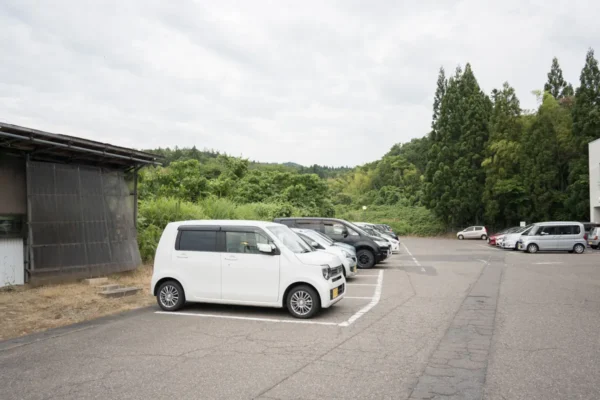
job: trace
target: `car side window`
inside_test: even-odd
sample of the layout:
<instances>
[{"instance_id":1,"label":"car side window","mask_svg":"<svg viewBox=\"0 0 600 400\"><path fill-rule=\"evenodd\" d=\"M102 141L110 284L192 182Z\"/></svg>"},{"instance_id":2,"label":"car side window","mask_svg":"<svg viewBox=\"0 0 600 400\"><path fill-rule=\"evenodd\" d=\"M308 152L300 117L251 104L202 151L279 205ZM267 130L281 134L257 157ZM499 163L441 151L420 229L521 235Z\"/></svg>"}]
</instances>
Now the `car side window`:
<instances>
[{"instance_id":1,"label":"car side window","mask_svg":"<svg viewBox=\"0 0 600 400\"><path fill-rule=\"evenodd\" d=\"M569 234L573 234L577 235L581 233L581 229L580 226L576 225L570 227L571 229L571 233Z\"/></svg>"},{"instance_id":2,"label":"car side window","mask_svg":"<svg viewBox=\"0 0 600 400\"><path fill-rule=\"evenodd\" d=\"M349 235L352 236L359 236L358 232L357 232L351 228L347 228L348 232Z\"/></svg>"},{"instance_id":3,"label":"car side window","mask_svg":"<svg viewBox=\"0 0 600 400\"><path fill-rule=\"evenodd\" d=\"M557 229L557 233L555 234L562 235L569 235L574 234L574 227L572 226L558 226Z\"/></svg>"},{"instance_id":4,"label":"car side window","mask_svg":"<svg viewBox=\"0 0 600 400\"><path fill-rule=\"evenodd\" d=\"M336 222L324 222L324 233L329 236L340 236L343 234L344 230L344 225L341 224Z\"/></svg>"},{"instance_id":5,"label":"car side window","mask_svg":"<svg viewBox=\"0 0 600 400\"><path fill-rule=\"evenodd\" d=\"M261 254L257 245L259 243L266 244L270 243L267 237L257 232L240 232L229 231L225 232L226 252L231 253L257 254Z\"/></svg>"},{"instance_id":6,"label":"car side window","mask_svg":"<svg viewBox=\"0 0 600 400\"><path fill-rule=\"evenodd\" d=\"M321 230L321 225L320 221L316 220L296 220L296 225L298 228L305 229L315 230L317 231Z\"/></svg>"},{"instance_id":7,"label":"car side window","mask_svg":"<svg viewBox=\"0 0 600 400\"><path fill-rule=\"evenodd\" d=\"M558 233L558 227L554 226L545 226L538 228L538 230L535 236L540 236L557 235Z\"/></svg>"},{"instance_id":8,"label":"car side window","mask_svg":"<svg viewBox=\"0 0 600 400\"><path fill-rule=\"evenodd\" d=\"M179 232L179 239L177 245L177 250L181 251L216 252L217 232L215 231L205 231L183 230Z\"/></svg>"},{"instance_id":9,"label":"car side window","mask_svg":"<svg viewBox=\"0 0 600 400\"><path fill-rule=\"evenodd\" d=\"M465 229L465 232L470 232L474 231L474 227L469 227Z\"/></svg>"}]
</instances>

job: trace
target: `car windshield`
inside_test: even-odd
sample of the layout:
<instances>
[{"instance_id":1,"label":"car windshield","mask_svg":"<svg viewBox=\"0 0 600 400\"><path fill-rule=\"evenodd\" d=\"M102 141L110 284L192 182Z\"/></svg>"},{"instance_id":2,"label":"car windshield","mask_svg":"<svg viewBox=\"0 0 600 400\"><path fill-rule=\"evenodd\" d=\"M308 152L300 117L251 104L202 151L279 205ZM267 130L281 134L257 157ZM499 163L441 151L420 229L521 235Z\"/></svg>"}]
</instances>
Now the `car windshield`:
<instances>
[{"instance_id":1,"label":"car windshield","mask_svg":"<svg viewBox=\"0 0 600 400\"><path fill-rule=\"evenodd\" d=\"M365 231L365 230L358 226L350 222L347 222L348 226L352 228L352 229L356 231L360 234L366 236L372 236Z\"/></svg>"},{"instance_id":2,"label":"car windshield","mask_svg":"<svg viewBox=\"0 0 600 400\"><path fill-rule=\"evenodd\" d=\"M533 226L534 225L529 225L525 227L524 227L518 231L517 232L517 233L521 233L524 236L528 236Z\"/></svg>"},{"instance_id":3,"label":"car windshield","mask_svg":"<svg viewBox=\"0 0 600 400\"><path fill-rule=\"evenodd\" d=\"M308 253L314 250L295 233L291 229L286 226L273 226L266 229L270 232L290 250L295 253Z\"/></svg>"},{"instance_id":4,"label":"car windshield","mask_svg":"<svg viewBox=\"0 0 600 400\"><path fill-rule=\"evenodd\" d=\"M312 230L310 232L319 237L324 241L330 246L334 245L335 243L333 240L324 234L320 232Z\"/></svg>"},{"instance_id":5,"label":"car windshield","mask_svg":"<svg viewBox=\"0 0 600 400\"><path fill-rule=\"evenodd\" d=\"M320 245L325 248L333 246L333 242L330 243L330 241L326 240L315 232L310 230L306 230L308 231L305 231L305 235L311 239L311 241L315 241L316 242Z\"/></svg>"}]
</instances>

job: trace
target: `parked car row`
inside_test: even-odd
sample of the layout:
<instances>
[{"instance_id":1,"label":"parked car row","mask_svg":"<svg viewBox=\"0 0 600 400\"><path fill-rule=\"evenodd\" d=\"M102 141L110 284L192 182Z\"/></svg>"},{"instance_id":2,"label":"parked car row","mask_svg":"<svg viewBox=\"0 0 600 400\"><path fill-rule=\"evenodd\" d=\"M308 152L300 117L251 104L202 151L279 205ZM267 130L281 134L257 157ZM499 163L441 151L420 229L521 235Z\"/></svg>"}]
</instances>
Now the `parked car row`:
<instances>
[{"instance_id":1,"label":"parked car row","mask_svg":"<svg viewBox=\"0 0 600 400\"><path fill-rule=\"evenodd\" d=\"M355 248L358 268L362 268L366 269L371 268L391 255L393 243L388 239L368 232L360 226L351 222L339 219L331 218L315 218L311 217L303 218L298 218L291 217L287 218L277 218L274 221L285 225L292 228L313 230L321 233L327 236L336 242L345 243L351 245ZM384 229L384 227L379 227L379 229Z\"/></svg>"},{"instance_id":2,"label":"parked car row","mask_svg":"<svg viewBox=\"0 0 600 400\"><path fill-rule=\"evenodd\" d=\"M583 253L588 245L594 248L598 248L598 237L600 233L600 228L595 224L586 224L578 222L560 221L535 223L524 227L513 227L489 236L488 243L503 249L519 250L531 253L536 253L539 251L565 251L579 254Z\"/></svg>"},{"instance_id":3,"label":"parked car row","mask_svg":"<svg viewBox=\"0 0 600 400\"><path fill-rule=\"evenodd\" d=\"M370 268L387 258L392 253L392 244L400 245L397 238L388 227L365 223L368 234L363 228L344 220L325 218L280 218L272 222L236 220L208 220L173 222L168 224L162 234L155 254L151 290L161 308L165 311L174 311L179 309L187 302L230 304L285 308L296 318L311 318L322 308L328 308L342 299L346 290L346 279L356 275L357 268Z\"/></svg>"}]
</instances>

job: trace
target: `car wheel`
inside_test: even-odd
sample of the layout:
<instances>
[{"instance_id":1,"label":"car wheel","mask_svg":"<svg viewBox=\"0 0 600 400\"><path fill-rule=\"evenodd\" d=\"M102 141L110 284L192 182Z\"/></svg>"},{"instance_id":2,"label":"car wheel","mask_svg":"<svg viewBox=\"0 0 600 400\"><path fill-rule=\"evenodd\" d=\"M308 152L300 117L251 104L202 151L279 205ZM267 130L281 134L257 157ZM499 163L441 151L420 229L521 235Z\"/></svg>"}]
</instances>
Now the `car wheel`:
<instances>
[{"instance_id":1,"label":"car wheel","mask_svg":"<svg viewBox=\"0 0 600 400\"><path fill-rule=\"evenodd\" d=\"M372 268L375 264L375 257L372 251L366 249L362 249L357 252L357 258L358 268L364 269L368 269Z\"/></svg>"},{"instance_id":2,"label":"car wheel","mask_svg":"<svg viewBox=\"0 0 600 400\"><path fill-rule=\"evenodd\" d=\"M179 283L175 281L171 280L172 281L167 281L161 284L158 290L157 295L157 301L159 306L165 311L175 311L179 309L184 305L185 301L185 294L183 289Z\"/></svg>"},{"instance_id":3,"label":"car wheel","mask_svg":"<svg viewBox=\"0 0 600 400\"><path fill-rule=\"evenodd\" d=\"M485 234L481 236L481 240L486 240L487 238L487 234L486 236Z\"/></svg>"},{"instance_id":4,"label":"car wheel","mask_svg":"<svg viewBox=\"0 0 600 400\"><path fill-rule=\"evenodd\" d=\"M529 244L527 248L527 252L531 254L534 254L538 252L539 248L536 244Z\"/></svg>"},{"instance_id":5,"label":"car wheel","mask_svg":"<svg viewBox=\"0 0 600 400\"><path fill-rule=\"evenodd\" d=\"M306 285L301 285L292 289L289 293L286 301L288 310L293 317L303 319L308 319L315 315L320 309L320 299L318 293L310 287Z\"/></svg>"},{"instance_id":6,"label":"car wheel","mask_svg":"<svg viewBox=\"0 0 600 400\"><path fill-rule=\"evenodd\" d=\"M490 244L491 244L491 239L489 238L487 238L487 243Z\"/></svg>"},{"instance_id":7,"label":"car wheel","mask_svg":"<svg viewBox=\"0 0 600 400\"><path fill-rule=\"evenodd\" d=\"M599 247L596 245L592 245L591 248L595 250L597 250Z\"/></svg>"},{"instance_id":8,"label":"car wheel","mask_svg":"<svg viewBox=\"0 0 600 400\"><path fill-rule=\"evenodd\" d=\"M458 235L458 239L461 240L465 239L464 238L464 236L462 235Z\"/></svg>"},{"instance_id":9,"label":"car wheel","mask_svg":"<svg viewBox=\"0 0 600 400\"><path fill-rule=\"evenodd\" d=\"M581 254L585 252L585 246L581 244L576 244L573 249L573 251L577 254Z\"/></svg>"}]
</instances>

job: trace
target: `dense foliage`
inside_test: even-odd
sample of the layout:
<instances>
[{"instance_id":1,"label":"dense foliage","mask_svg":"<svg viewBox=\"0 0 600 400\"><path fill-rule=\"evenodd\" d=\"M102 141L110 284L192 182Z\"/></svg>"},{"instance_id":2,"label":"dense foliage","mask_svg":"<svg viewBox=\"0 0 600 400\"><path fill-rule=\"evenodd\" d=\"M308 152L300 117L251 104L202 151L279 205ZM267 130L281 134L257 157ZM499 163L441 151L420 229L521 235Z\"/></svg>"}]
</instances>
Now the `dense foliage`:
<instances>
[{"instance_id":1,"label":"dense foliage","mask_svg":"<svg viewBox=\"0 0 600 400\"><path fill-rule=\"evenodd\" d=\"M527 221L558 219L587 220L589 211L588 142L600 138L600 71L592 49L588 51L577 89L566 82L557 59L553 59L543 91L534 92L540 106L534 111L523 111L514 89L507 82L487 95L480 87L470 64L456 70L450 78L440 68L434 96L431 131L424 137L393 146L380 160L353 168L337 168L315 165L307 167L292 163L274 164L254 162L213 151L179 148L150 150L164 157L164 167L143 169L139 184L140 210L140 245L145 258L151 256L163 227L168 221L193 218L252 219L270 220L278 216L336 216L347 219L388 223L401 234L431 235L477 223L499 228Z\"/></svg>"}]
</instances>

